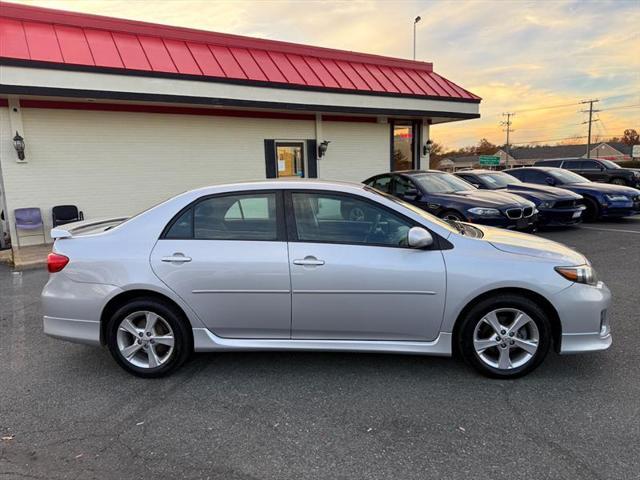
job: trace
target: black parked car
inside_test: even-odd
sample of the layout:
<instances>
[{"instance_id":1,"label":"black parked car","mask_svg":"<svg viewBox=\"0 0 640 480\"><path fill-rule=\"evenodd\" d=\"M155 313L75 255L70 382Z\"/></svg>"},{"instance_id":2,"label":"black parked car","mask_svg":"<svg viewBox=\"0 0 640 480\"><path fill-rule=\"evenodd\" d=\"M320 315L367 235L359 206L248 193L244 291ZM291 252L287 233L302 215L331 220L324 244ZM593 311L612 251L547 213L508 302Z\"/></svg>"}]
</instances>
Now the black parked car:
<instances>
[{"instance_id":1,"label":"black parked car","mask_svg":"<svg viewBox=\"0 0 640 480\"><path fill-rule=\"evenodd\" d=\"M512 229L526 230L534 228L537 218L537 212L533 203L510 193L481 190L451 174L433 170L413 170L387 173L372 177L362 183L378 190L395 196L445 220L469 222ZM343 212L346 219L358 212Z\"/></svg>"},{"instance_id":2,"label":"black parked car","mask_svg":"<svg viewBox=\"0 0 640 480\"><path fill-rule=\"evenodd\" d=\"M522 197L533 202L538 210L538 226L565 226L580 223L582 219L582 213L586 208L582 203L583 197L576 193L561 188L522 182L513 176L503 172L479 169L456 172L455 174L478 188L496 191L505 191Z\"/></svg>"},{"instance_id":3,"label":"black parked car","mask_svg":"<svg viewBox=\"0 0 640 480\"><path fill-rule=\"evenodd\" d=\"M535 162L533 166L548 167L555 167L570 170L592 181L633 187L637 188L640 187L640 169L623 168L611 160L575 158L567 158L565 159L541 160Z\"/></svg>"},{"instance_id":4,"label":"black parked car","mask_svg":"<svg viewBox=\"0 0 640 480\"><path fill-rule=\"evenodd\" d=\"M587 220L596 220L602 218L616 218L640 214L640 190L630 187L592 182L584 177L570 171L551 167L525 167L505 170L505 172L525 182L543 185L557 186L569 190L583 196L585 205L587 209L584 215Z\"/></svg>"}]
</instances>

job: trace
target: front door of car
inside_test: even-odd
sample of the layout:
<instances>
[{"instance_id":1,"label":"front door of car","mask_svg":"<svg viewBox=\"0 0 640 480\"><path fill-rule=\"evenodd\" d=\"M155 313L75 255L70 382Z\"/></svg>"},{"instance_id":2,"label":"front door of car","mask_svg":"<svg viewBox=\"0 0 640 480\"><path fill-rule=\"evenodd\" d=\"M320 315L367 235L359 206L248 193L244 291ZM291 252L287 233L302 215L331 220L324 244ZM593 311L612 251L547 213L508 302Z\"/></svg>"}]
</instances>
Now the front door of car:
<instances>
[{"instance_id":1,"label":"front door of car","mask_svg":"<svg viewBox=\"0 0 640 480\"><path fill-rule=\"evenodd\" d=\"M191 307L210 330L218 336L233 338L289 338L291 317L290 280L281 193L272 191L256 191L205 197L195 202L185 210L169 225L152 251L151 264L156 275Z\"/></svg>"},{"instance_id":2,"label":"front door of car","mask_svg":"<svg viewBox=\"0 0 640 480\"><path fill-rule=\"evenodd\" d=\"M600 182L608 182L608 176L606 171L604 167L601 163L594 160L581 160L581 166L579 174L593 181Z\"/></svg>"},{"instance_id":3,"label":"front door of car","mask_svg":"<svg viewBox=\"0 0 640 480\"><path fill-rule=\"evenodd\" d=\"M430 201L430 195L421 191L410 179L395 174L392 186L393 195L426 211L435 215L437 215L443 210L440 203Z\"/></svg>"},{"instance_id":4,"label":"front door of car","mask_svg":"<svg viewBox=\"0 0 640 480\"><path fill-rule=\"evenodd\" d=\"M378 204L358 196L309 191L289 193L287 204L292 297L292 339L373 340L403 340L426 341L435 339L439 332L443 314L446 284L444 262L440 250L421 250L409 248L406 244L407 232L414 225L412 221ZM356 207L365 214L356 219L345 218L342 213L350 210L344 204Z\"/></svg>"}]
</instances>

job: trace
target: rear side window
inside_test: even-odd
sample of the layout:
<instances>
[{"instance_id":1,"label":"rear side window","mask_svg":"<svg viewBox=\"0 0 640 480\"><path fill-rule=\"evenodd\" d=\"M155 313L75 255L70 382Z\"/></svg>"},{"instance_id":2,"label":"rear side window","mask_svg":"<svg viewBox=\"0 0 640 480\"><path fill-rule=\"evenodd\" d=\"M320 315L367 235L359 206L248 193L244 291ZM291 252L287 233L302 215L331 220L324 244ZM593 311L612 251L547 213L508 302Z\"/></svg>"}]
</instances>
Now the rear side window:
<instances>
[{"instance_id":1,"label":"rear side window","mask_svg":"<svg viewBox=\"0 0 640 480\"><path fill-rule=\"evenodd\" d=\"M278 240L278 230L276 194L272 192L259 192L250 194L228 195L207 198L196 203L178 217L167 231L164 238L169 239L239 240Z\"/></svg>"},{"instance_id":2,"label":"rear side window","mask_svg":"<svg viewBox=\"0 0 640 480\"><path fill-rule=\"evenodd\" d=\"M389 175L384 177L380 177L368 183L369 186L378 190L386 193L390 193L391 178Z\"/></svg>"},{"instance_id":3,"label":"rear side window","mask_svg":"<svg viewBox=\"0 0 640 480\"><path fill-rule=\"evenodd\" d=\"M562 160L542 160L544 161L539 161L535 162L535 165L537 165L549 167L560 167Z\"/></svg>"},{"instance_id":4,"label":"rear side window","mask_svg":"<svg viewBox=\"0 0 640 480\"><path fill-rule=\"evenodd\" d=\"M582 162L578 160L568 160L563 163L563 168L568 169L580 169L581 165Z\"/></svg>"},{"instance_id":5,"label":"rear side window","mask_svg":"<svg viewBox=\"0 0 640 480\"><path fill-rule=\"evenodd\" d=\"M591 160L589 161L582 161L581 164L581 169L584 170L600 171L603 169L602 165L598 162Z\"/></svg>"}]
</instances>

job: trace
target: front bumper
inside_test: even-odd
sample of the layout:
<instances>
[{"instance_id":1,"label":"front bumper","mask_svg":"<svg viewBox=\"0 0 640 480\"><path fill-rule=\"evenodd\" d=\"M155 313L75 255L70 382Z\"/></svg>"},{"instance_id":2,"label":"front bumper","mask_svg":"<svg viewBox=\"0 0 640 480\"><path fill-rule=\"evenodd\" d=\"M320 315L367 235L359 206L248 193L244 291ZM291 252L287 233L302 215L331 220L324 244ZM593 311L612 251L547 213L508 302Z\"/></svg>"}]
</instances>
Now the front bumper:
<instances>
[{"instance_id":1,"label":"front bumper","mask_svg":"<svg viewBox=\"0 0 640 480\"><path fill-rule=\"evenodd\" d=\"M580 223L582 220L582 213L587 208L582 205L570 208L559 208L539 209L538 220L538 225L551 226L561 226L574 225Z\"/></svg>"},{"instance_id":2,"label":"front bumper","mask_svg":"<svg viewBox=\"0 0 640 480\"><path fill-rule=\"evenodd\" d=\"M475 223L488 226L517 230L526 230L535 226L537 221L537 213L530 216L519 219L510 219L504 215L494 217L473 215L471 214L466 214L470 223Z\"/></svg>"},{"instance_id":3,"label":"front bumper","mask_svg":"<svg viewBox=\"0 0 640 480\"><path fill-rule=\"evenodd\" d=\"M568 354L608 349L612 342L611 330L608 321L607 313L611 302L611 293L604 283L599 282L597 286L592 286L575 283L555 295L552 302L556 308L560 319L562 328L560 350L560 354Z\"/></svg>"},{"instance_id":4,"label":"front bumper","mask_svg":"<svg viewBox=\"0 0 640 480\"><path fill-rule=\"evenodd\" d=\"M601 205L601 217L616 218L625 217L640 214L640 202L613 202L606 205Z\"/></svg>"}]
</instances>

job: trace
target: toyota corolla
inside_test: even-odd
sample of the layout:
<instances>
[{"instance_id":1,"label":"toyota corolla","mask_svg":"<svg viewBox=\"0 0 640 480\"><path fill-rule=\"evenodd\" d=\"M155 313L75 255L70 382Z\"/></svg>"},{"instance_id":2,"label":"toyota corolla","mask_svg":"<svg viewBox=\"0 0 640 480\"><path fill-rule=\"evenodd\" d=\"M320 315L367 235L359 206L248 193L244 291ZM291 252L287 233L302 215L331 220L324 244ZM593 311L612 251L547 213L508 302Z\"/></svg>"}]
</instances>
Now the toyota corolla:
<instances>
[{"instance_id":1,"label":"toyota corolla","mask_svg":"<svg viewBox=\"0 0 640 480\"><path fill-rule=\"evenodd\" d=\"M363 185L291 180L258 182L209 187L181 194L132 218L81 222L52 229L55 242L47 264L51 276L42 293L45 333L61 339L107 347L118 365L140 377L158 377L177 369L194 351L293 350L382 352L451 356L454 351L484 375L502 378L520 377L538 367L551 348L562 354L603 350L612 343L607 316L611 295L583 255L563 245L525 234L465 223L449 224L410 204ZM356 206L365 214L357 218L344 218L345 205Z\"/></svg>"}]
</instances>

